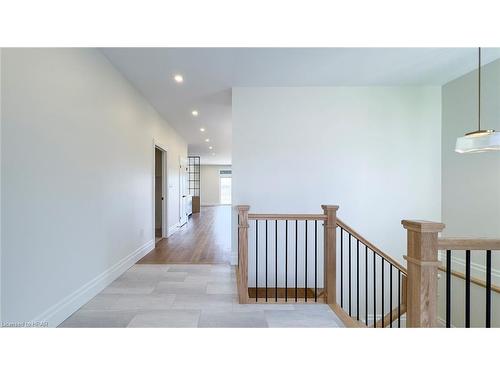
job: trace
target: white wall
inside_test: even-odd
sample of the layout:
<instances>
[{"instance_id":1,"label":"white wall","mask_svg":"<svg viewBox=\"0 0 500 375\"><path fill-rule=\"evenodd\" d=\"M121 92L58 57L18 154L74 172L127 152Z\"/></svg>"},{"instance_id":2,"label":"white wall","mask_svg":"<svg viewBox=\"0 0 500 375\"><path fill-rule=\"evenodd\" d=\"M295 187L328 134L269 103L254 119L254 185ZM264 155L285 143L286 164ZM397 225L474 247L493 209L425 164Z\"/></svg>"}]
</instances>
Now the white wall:
<instances>
[{"instance_id":1,"label":"white wall","mask_svg":"<svg viewBox=\"0 0 500 375\"><path fill-rule=\"evenodd\" d=\"M100 52L94 49L3 49L2 54L2 146L2 300L4 321L48 320L51 325L56 325L154 246L153 187L154 161L153 138L168 147L168 223L173 226L179 219L179 156L187 157L187 146L183 139L172 129Z\"/></svg>"},{"instance_id":2,"label":"white wall","mask_svg":"<svg viewBox=\"0 0 500 375\"><path fill-rule=\"evenodd\" d=\"M500 237L500 153L496 152L469 154L459 154L454 152L456 138L477 128L477 69L443 86L442 95L442 218L446 226L443 234L449 236ZM500 59L483 67L482 72L482 127L500 131ZM463 325L463 281L456 280L454 287L452 319L457 325ZM472 253L472 275L485 280L485 253ZM500 286L500 253L494 252L492 258L493 271L492 282ZM480 303L471 315L473 325L484 326L484 304ZM463 272L464 252L453 252L453 268ZM484 288L472 286L472 300L484 300ZM493 293L493 311L500 311L500 295ZM494 326L500 326L500 314L493 314ZM440 282L442 290L441 297L444 298L444 277ZM440 309L440 316L444 318L444 309ZM439 305L444 308L444 302Z\"/></svg>"},{"instance_id":3,"label":"white wall","mask_svg":"<svg viewBox=\"0 0 500 375\"><path fill-rule=\"evenodd\" d=\"M220 204L220 190L219 173L220 169L231 169L231 165L201 165L200 172L200 197L201 205L215 205Z\"/></svg>"},{"instance_id":4,"label":"white wall","mask_svg":"<svg viewBox=\"0 0 500 375\"><path fill-rule=\"evenodd\" d=\"M367 238L400 261L406 250L406 234L400 223L402 219L441 220L441 91L439 87L332 87L328 88L233 88L233 205L249 204L254 213L321 213L320 204L340 204L339 216ZM233 229L237 225L233 216Z\"/></svg>"}]
</instances>

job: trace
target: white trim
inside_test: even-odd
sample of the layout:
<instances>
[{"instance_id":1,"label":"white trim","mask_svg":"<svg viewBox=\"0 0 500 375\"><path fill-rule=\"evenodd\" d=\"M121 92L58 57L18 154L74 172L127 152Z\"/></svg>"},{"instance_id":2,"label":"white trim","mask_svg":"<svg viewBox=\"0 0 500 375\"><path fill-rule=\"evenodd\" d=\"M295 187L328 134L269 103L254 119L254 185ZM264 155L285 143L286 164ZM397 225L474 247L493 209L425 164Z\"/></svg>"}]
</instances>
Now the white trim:
<instances>
[{"instance_id":1,"label":"white trim","mask_svg":"<svg viewBox=\"0 0 500 375\"><path fill-rule=\"evenodd\" d=\"M167 235L168 222L167 224L168 216L168 183L167 178L168 180L167 159L167 151L162 148L163 153L162 154L162 175L163 179L162 184L162 198L163 196L162 205L162 236L164 239Z\"/></svg>"},{"instance_id":2,"label":"white trim","mask_svg":"<svg viewBox=\"0 0 500 375\"><path fill-rule=\"evenodd\" d=\"M166 237L168 238L169 237L178 231L180 227L178 222L168 228Z\"/></svg>"},{"instance_id":3,"label":"white trim","mask_svg":"<svg viewBox=\"0 0 500 375\"><path fill-rule=\"evenodd\" d=\"M237 251L235 254L234 250L232 253L231 251L230 265L237 266L238 264L238 256Z\"/></svg>"},{"instance_id":4,"label":"white trim","mask_svg":"<svg viewBox=\"0 0 500 375\"><path fill-rule=\"evenodd\" d=\"M232 195L232 175L221 175L220 172L222 170L231 170L232 172L232 169L226 169L222 168L224 169L219 169L219 184L218 182L219 188L218 186L219 194L219 204L222 205L232 205L232 203L221 203L222 201L222 191L221 193L222 188L221 179L224 178L231 178L231 202L233 198Z\"/></svg>"},{"instance_id":5,"label":"white trim","mask_svg":"<svg viewBox=\"0 0 500 375\"><path fill-rule=\"evenodd\" d=\"M186 213L186 209L185 198L182 196L187 196L189 192L188 191L188 179L189 179L187 170L188 166L188 158L181 155L179 155L179 225L182 226L188 223L188 216Z\"/></svg>"},{"instance_id":6,"label":"white trim","mask_svg":"<svg viewBox=\"0 0 500 375\"><path fill-rule=\"evenodd\" d=\"M114 265L110 267L99 275L82 286L61 300L38 316L31 321L35 322L48 322L48 327L56 327L86 303L100 292L155 247L155 241L152 239L124 258Z\"/></svg>"},{"instance_id":7,"label":"white trim","mask_svg":"<svg viewBox=\"0 0 500 375\"><path fill-rule=\"evenodd\" d=\"M437 323L439 328L446 328L446 320L438 316L437 319ZM457 328L452 324L450 323L450 328Z\"/></svg>"},{"instance_id":8,"label":"white trim","mask_svg":"<svg viewBox=\"0 0 500 375\"><path fill-rule=\"evenodd\" d=\"M168 171L167 167L168 153L168 148L153 137L153 147L152 180L152 237L155 238L156 236L156 230L155 222L156 224L155 209L155 184L156 170L155 165L156 153L155 155L156 147L162 151L162 173L164 178L162 186L162 193L164 198L162 204L162 238L168 237L168 200L169 196L168 189Z\"/></svg>"}]
</instances>

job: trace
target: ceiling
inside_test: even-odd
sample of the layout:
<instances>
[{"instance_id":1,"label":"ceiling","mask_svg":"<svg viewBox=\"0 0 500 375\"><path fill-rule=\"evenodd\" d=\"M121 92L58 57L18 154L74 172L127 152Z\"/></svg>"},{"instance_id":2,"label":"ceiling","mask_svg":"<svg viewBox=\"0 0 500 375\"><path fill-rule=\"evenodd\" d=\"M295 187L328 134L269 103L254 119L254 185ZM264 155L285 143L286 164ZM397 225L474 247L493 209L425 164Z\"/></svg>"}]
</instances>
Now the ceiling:
<instances>
[{"instance_id":1,"label":"ceiling","mask_svg":"<svg viewBox=\"0 0 500 375\"><path fill-rule=\"evenodd\" d=\"M426 85L441 85L474 69L477 64L477 49L473 48L105 48L101 50L108 58L146 98L166 120L171 125L186 139L190 155L200 155L202 164L231 164L231 87L308 86ZM500 48L483 49L483 62L487 63L500 58ZM174 74L181 74L185 80L180 84L173 80ZM191 115L194 109L199 112L198 118ZM202 126L206 132L199 131ZM211 142L204 142L207 137Z\"/></svg>"}]
</instances>

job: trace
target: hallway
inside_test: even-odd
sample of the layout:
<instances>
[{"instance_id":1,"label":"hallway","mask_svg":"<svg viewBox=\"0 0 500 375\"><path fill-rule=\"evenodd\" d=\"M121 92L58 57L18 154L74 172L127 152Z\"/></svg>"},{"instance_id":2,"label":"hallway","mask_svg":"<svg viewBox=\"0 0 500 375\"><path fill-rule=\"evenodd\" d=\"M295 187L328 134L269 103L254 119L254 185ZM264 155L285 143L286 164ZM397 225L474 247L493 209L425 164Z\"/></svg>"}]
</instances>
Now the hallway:
<instances>
[{"instance_id":1,"label":"hallway","mask_svg":"<svg viewBox=\"0 0 500 375\"><path fill-rule=\"evenodd\" d=\"M202 207L200 214L194 214L187 224L169 238L161 240L153 250L60 325L60 327L253 327L257 328L276 327L342 327L342 324L327 304L256 304L242 305L238 302L235 267L228 264L231 251L231 206L226 206Z\"/></svg>"},{"instance_id":2,"label":"hallway","mask_svg":"<svg viewBox=\"0 0 500 375\"><path fill-rule=\"evenodd\" d=\"M157 243L155 249L140 260L137 264L229 264L231 252L231 206L225 205L223 206L211 206L201 207L201 212L192 215L187 224L182 227L178 231L168 238L163 239Z\"/></svg>"}]
</instances>

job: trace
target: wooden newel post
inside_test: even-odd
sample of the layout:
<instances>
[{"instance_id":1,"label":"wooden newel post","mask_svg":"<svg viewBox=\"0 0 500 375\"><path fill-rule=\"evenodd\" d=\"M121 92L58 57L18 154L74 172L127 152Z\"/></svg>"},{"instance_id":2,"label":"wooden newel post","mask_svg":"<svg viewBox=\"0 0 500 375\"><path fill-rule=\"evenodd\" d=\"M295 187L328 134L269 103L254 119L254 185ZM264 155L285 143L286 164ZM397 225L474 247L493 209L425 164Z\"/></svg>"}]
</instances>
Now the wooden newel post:
<instances>
[{"instance_id":1,"label":"wooden newel post","mask_svg":"<svg viewBox=\"0 0 500 375\"><path fill-rule=\"evenodd\" d=\"M335 205L322 205L323 212L327 217L324 228L324 260L325 264L324 269L324 285L327 304L336 304L336 225L337 227L336 218L336 214L339 206Z\"/></svg>"},{"instance_id":2,"label":"wooden newel post","mask_svg":"<svg viewBox=\"0 0 500 375\"><path fill-rule=\"evenodd\" d=\"M444 229L445 225L441 223L424 221L417 221L403 220L402 225L407 231L407 255L404 257L407 261L408 276L407 281L407 318L406 323L407 327L437 327L437 283L438 267L440 263L438 260L438 233Z\"/></svg>"},{"instance_id":3,"label":"wooden newel post","mask_svg":"<svg viewBox=\"0 0 500 375\"><path fill-rule=\"evenodd\" d=\"M236 207L238 211L238 287L239 303L244 304L248 303L248 230L249 226L248 221L248 213L250 206L246 205L240 205Z\"/></svg>"}]
</instances>

